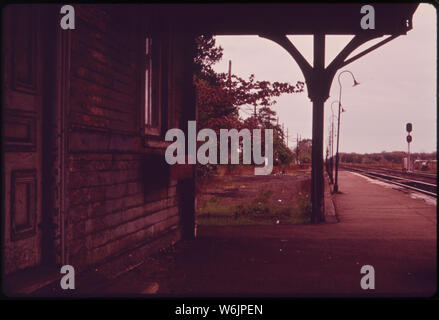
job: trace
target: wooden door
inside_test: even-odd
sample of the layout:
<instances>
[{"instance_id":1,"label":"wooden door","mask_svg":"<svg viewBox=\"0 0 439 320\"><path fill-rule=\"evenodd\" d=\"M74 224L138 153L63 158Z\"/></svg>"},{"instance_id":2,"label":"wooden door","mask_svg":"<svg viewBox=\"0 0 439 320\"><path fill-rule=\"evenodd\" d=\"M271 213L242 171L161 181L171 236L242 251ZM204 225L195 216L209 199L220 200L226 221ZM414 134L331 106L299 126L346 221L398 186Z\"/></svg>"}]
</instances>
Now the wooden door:
<instances>
[{"instance_id":1,"label":"wooden door","mask_svg":"<svg viewBox=\"0 0 439 320\"><path fill-rule=\"evenodd\" d=\"M2 39L3 51L2 107L3 117L3 207L3 252L4 270L6 274L22 269L39 265L42 259L42 233L41 229L42 213L42 112L42 78L40 18L36 7L29 5L11 5L4 8L3 13L3 35Z\"/></svg>"}]
</instances>

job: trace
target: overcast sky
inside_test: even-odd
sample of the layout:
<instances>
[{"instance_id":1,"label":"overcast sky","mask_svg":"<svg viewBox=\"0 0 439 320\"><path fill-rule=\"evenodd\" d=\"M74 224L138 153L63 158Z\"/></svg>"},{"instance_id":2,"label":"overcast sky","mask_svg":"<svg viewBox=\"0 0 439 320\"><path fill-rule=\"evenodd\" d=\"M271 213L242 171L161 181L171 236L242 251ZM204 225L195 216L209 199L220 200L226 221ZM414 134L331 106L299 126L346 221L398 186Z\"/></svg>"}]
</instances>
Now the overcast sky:
<instances>
[{"instance_id":1,"label":"overcast sky","mask_svg":"<svg viewBox=\"0 0 439 320\"><path fill-rule=\"evenodd\" d=\"M352 88L352 79L348 73L344 73L341 77L343 91L342 102L347 111L342 114L340 131L340 152L368 153L386 151L407 151L405 124L409 121L413 123L411 150L415 152L429 152L436 151L436 135L437 109L436 94L437 90L436 69L436 10L431 4L420 4L413 17L413 29L406 35L395 39L342 69L352 71L360 85ZM228 61L232 59L232 73L244 77L254 74L258 80L290 82L304 81L304 77L293 58L281 47L273 42L256 36L216 36L217 44L222 46L224 50L223 60L214 67L217 72L228 72ZM296 94L283 95L277 99L277 105L273 108L278 114L281 122L289 129L289 146L295 146L295 138L298 133L302 138L312 138L312 104L305 92ZM326 66L353 36L326 36ZM312 66L312 36L288 36ZM325 105L325 150L331 112L331 102L338 100L339 89L336 77L330 90L330 96ZM334 113L338 107L334 102Z\"/></svg>"}]
</instances>

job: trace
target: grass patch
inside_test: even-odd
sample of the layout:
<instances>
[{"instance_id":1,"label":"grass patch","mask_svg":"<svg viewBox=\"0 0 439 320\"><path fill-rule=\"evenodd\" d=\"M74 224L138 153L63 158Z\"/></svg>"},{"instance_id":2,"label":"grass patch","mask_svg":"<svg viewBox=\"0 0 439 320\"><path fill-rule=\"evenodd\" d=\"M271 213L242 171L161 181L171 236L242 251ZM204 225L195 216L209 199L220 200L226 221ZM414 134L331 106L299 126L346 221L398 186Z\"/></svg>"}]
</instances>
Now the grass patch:
<instances>
[{"instance_id":1,"label":"grass patch","mask_svg":"<svg viewBox=\"0 0 439 320\"><path fill-rule=\"evenodd\" d=\"M199 217L204 216L210 217L221 216L230 216L232 211L233 213L236 207L236 206L224 203L220 199L213 197L204 201L203 205L198 211L198 215Z\"/></svg>"},{"instance_id":2,"label":"grass patch","mask_svg":"<svg viewBox=\"0 0 439 320\"><path fill-rule=\"evenodd\" d=\"M233 204L226 200L212 197L204 201L198 211L197 220L199 225L259 225L263 224L267 225L284 224L304 224L310 222L311 201L308 193L303 194L299 192L296 200L293 204L285 205L271 200L274 193L272 190L261 191L255 198L243 201L239 204Z\"/></svg>"}]
</instances>

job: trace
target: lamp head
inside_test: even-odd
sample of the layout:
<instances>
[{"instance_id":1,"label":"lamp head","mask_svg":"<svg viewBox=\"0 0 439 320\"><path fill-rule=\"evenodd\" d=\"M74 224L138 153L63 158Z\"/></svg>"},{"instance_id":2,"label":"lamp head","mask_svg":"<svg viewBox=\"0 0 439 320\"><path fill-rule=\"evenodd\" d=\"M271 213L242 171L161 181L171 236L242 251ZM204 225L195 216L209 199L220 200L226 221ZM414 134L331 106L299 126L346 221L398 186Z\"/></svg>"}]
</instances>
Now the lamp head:
<instances>
[{"instance_id":1,"label":"lamp head","mask_svg":"<svg viewBox=\"0 0 439 320\"><path fill-rule=\"evenodd\" d=\"M357 81L356 80L354 77L354 82L353 87L358 86L360 83Z\"/></svg>"}]
</instances>

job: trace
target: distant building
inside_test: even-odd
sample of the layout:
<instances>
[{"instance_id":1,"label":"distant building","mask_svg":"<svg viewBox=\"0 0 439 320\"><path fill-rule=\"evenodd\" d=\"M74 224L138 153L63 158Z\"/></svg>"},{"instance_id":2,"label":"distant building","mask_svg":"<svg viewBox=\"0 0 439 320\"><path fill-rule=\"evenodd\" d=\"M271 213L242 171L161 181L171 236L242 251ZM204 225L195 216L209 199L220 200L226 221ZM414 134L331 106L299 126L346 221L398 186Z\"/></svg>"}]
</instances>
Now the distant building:
<instances>
[{"instance_id":1,"label":"distant building","mask_svg":"<svg viewBox=\"0 0 439 320\"><path fill-rule=\"evenodd\" d=\"M414 170L426 171L431 170L437 170L437 160L421 160L417 159L419 160L415 160L413 164Z\"/></svg>"}]
</instances>

